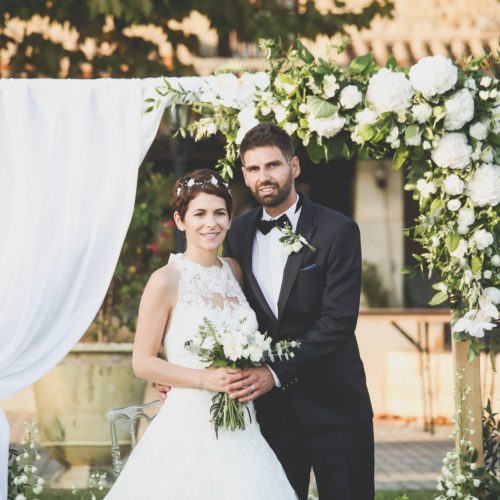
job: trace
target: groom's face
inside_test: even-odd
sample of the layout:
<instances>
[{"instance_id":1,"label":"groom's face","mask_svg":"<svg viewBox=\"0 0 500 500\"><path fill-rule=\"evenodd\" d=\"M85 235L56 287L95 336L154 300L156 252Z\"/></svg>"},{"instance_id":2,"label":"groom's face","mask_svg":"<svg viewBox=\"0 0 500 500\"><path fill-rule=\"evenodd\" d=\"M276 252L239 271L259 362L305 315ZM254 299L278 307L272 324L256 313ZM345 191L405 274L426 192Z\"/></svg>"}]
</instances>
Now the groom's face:
<instances>
[{"instance_id":1,"label":"groom's face","mask_svg":"<svg viewBox=\"0 0 500 500\"><path fill-rule=\"evenodd\" d=\"M300 166L298 158L294 157L288 160L277 146L264 146L254 148L246 151L243 155L242 159L243 165L242 169L245 182L258 202L267 207L276 207L282 204L292 197L295 198L295 193L294 180L300 173Z\"/></svg>"}]
</instances>

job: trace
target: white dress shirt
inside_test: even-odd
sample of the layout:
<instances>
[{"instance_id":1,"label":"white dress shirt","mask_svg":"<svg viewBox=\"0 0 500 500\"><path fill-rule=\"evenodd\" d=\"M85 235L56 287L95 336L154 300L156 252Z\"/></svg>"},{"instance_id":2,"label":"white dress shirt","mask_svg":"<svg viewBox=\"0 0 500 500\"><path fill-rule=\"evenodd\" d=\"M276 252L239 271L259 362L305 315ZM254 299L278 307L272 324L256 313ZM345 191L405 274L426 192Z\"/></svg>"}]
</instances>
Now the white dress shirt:
<instances>
[{"instance_id":1,"label":"white dress shirt","mask_svg":"<svg viewBox=\"0 0 500 500\"><path fill-rule=\"evenodd\" d=\"M283 235L279 228L275 227L265 235L257 229L253 243L252 256L252 271L259 285L268 304L276 317L278 319L278 303L283 277L284 270L288 256L284 250L284 246L279 240ZM297 203L299 199L298 195L295 203L287 210L273 218L263 209L262 220L274 220L286 214L295 232L297 225L301 209L296 210ZM269 367L276 386L281 388L281 384L275 372Z\"/></svg>"},{"instance_id":2,"label":"white dress shirt","mask_svg":"<svg viewBox=\"0 0 500 500\"><path fill-rule=\"evenodd\" d=\"M276 317L278 317L278 300L281 288L283 277L283 273L288 256L285 251L284 246L279 240L283 235L279 228L275 227L265 235L257 229L253 244L252 257L252 271L259 285L268 304ZM295 203L284 212L275 217L271 217L264 208L263 213L262 220L274 220L286 214L290 221L293 230L295 231L301 210L296 210L298 200L298 196Z\"/></svg>"}]
</instances>

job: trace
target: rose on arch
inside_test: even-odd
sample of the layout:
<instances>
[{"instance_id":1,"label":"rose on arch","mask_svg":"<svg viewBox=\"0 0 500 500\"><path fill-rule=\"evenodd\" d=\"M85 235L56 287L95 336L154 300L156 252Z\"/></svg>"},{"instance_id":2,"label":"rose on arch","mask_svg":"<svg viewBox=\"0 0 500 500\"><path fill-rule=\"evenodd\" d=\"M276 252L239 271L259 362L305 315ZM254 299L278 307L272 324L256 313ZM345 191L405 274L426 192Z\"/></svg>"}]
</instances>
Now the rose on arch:
<instances>
[{"instance_id":1,"label":"rose on arch","mask_svg":"<svg viewBox=\"0 0 500 500\"><path fill-rule=\"evenodd\" d=\"M370 78L366 95L367 100L371 103L375 110L381 113L389 111L398 111L410 107L412 97L414 92L409 81L403 73L398 72L394 72L386 68L382 68Z\"/></svg>"},{"instance_id":2,"label":"rose on arch","mask_svg":"<svg viewBox=\"0 0 500 500\"><path fill-rule=\"evenodd\" d=\"M468 144L466 135L462 133L447 133L439 139L431 154L432 159L440 168L463 169L469 165L472 152L472 147Z\"/></svg>"},{"instance_id":3,"label":"rose on arch","mask_svg":"<svg viewBox=\"0 0 500 500\"><path fill-rule=\"evenodd\" d=\"M446 115L445 114L444 126L445 130L451 131L460 129L474 117L474 100L469 90L465 89L461 89L445 101Z\"/></svg>"},{"instance_id":4,"label":"rose on arch","mask_svg":"<svg viewBox=\"0 0 500 500\"><path fill-rule=\"evenodd\" d=\"M467 183L466 189L466 193L475 205L482 207L489 205L492 206L496 206L500 201L500 166L492 164L482 164L473 174L471 178Z\"/></svg>"},{"instance_id":5,"label":"rose on arch","mask_svg":"<svg viewBox=\"0 0 500 500\"><path fill-rule=\"evenodd\" d=\"M442 94L454 87L458 78L458 69L449 58L439 55L434 56L428 56L421 59L414 65L410 69L409 76L412 87L416 90L422 93L425 98L430 98L436 95Z\"/></svg>"}]
</instances>

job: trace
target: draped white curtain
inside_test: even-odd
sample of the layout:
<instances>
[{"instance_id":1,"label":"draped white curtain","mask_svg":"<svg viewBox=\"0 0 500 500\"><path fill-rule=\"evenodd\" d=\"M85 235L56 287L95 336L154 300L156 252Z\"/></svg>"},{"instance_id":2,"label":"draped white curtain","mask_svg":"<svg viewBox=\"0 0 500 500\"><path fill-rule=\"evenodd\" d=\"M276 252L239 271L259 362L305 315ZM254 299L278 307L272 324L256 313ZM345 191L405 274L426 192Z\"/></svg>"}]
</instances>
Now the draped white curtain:
<instances>
[{"instance_id":1,"label":"draped white curtain","mask_svg":"<svg viewBox=\"0 0 500 500\"><path fill-rule=\"evenodd\" d=\"M155 95L154 86L160 82L155 79L139 80L0 80L0 400L7 399L42 376L69 352L85 331L98 310L112 277L133 211L138 169L156 133L162 113L161 107L145 115L144 97ZM0 500L6 499L9 428L4 414L0 408Z\"/></svg>"}]
</instances>

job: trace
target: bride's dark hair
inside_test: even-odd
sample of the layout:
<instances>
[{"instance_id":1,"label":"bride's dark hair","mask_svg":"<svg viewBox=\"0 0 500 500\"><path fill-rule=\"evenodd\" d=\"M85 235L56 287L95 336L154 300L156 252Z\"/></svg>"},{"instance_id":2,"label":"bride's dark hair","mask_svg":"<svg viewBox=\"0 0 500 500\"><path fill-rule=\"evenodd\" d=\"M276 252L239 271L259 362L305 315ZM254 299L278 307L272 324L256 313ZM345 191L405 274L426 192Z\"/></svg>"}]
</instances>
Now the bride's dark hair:
<instances>
[{"instance_id":1,"label":"bride's dark hair","mask_svg":"<svg viewBox=\"0 0 500 500\"><path fill-rule=\"evenodd\" d=\"M189 203L201 192L217 196L225 200L227 211L230 218L232 214L232 196L228 185L217 172L209 169L197 169L178 179L174 186L172 206L173 212L177 211L182 221L187 211Z\"/></svg>"}]
</instances>

